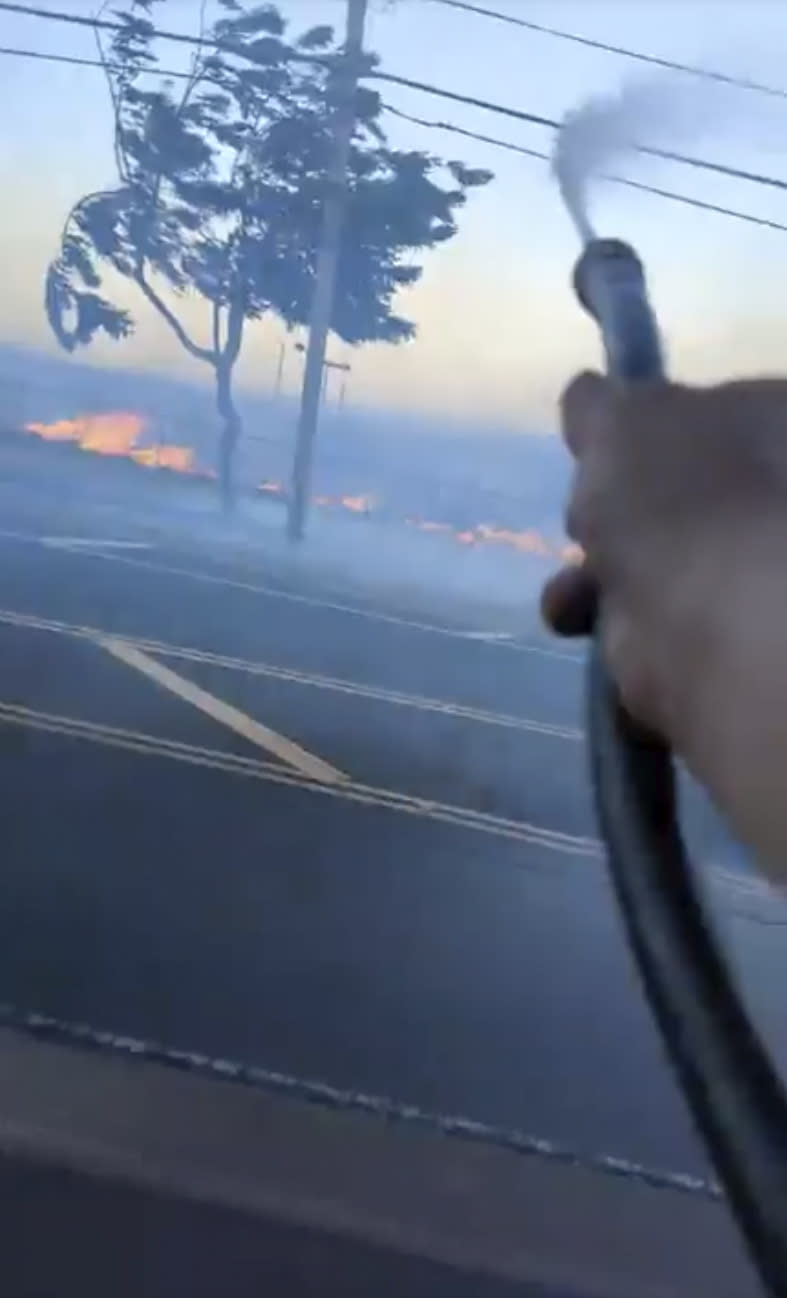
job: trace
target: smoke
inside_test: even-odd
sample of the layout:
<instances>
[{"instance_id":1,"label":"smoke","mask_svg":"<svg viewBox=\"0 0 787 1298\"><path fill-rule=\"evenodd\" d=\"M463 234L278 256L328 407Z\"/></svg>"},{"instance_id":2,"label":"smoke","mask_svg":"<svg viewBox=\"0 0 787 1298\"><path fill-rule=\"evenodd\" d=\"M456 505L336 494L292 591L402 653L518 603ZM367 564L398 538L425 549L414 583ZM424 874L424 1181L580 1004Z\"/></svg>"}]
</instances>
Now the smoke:
<instances>
[{"instance_id":1,"label":"smoke","mask_svg":"<svg viewBox=\"0 0 787 1298\"><path fill-rule=\"evenodd\" d=\"M557 135L552 168L566 206L584 241L594 236L588 209L588 181L609 174L621 160L644 150L673 149L718 128L729 116L732 106L728 91L673 74L663 74L646 79L629 81L615 94L593 97L567 114Z\"/></svg>"}]
</instances>

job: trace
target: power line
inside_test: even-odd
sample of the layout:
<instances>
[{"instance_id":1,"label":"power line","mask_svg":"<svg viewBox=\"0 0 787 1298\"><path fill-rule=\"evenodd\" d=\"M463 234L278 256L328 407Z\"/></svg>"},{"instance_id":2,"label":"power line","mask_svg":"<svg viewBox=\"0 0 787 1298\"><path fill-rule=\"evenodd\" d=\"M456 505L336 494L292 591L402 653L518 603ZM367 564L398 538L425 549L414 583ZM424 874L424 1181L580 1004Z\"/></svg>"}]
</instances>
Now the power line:
<instances>
[{"instance_id":1,"label":"power line","mask_svg":"<svg viewBox=\"0 0 787 1298\"><path fill-rule=\"evenodd\" d=\"M520 121L554 130L560 130L562 125L559 120L474 97L436 87L426 83L395 75L375 72L370 75L382 80L504 116ZM634 146L635 152L735 179L781 190L787 190L787 180L684 154L651 146Z\"/></svg>"},{"instance_id":2,"label":"power line","mask_svg":"<svg viewBox=\"0 0 787 1298\"><path fill-rule=\"evenodd\" d=\"M113 20L74 14L59 10L53 10L14 2L0 2L0 11L13 13L23 16L59 22L91 29L118 32L126 32L126 24ZM199 37L166 29L153 28L152 33L160 39L191 46L220 50L227 53L243 53L243 48L233 44Z\"/></svg>"},{"instance_id":3,"label":"power line","mask_svg":"<svg viewBox=\"0 0 787 1298\"><path fill-rule=\"evenodd\" d=\"M422 93L551 130L559 130L562 122L550 117L448 89L401 75L373 69L364 74L366 78L415 90ZM787 180L680 153L651 146L637 146L636 151L646 155L742 181L783 191L787 190ZM96 29L125 30L122 24L109 20L97 19L0 0L0 10L75 24ZM236 45L156 28L151 33L159 38L243 56L253 62L253 55ZM296 59L324 65L324 61L313 57L295 54ZM432 0L437 3L459 5L461 0ZM518 24L525 20L510 19ZM183 75L169 72L163 75Z\"/></svg>"},{"instance_id":4,"label":"power line","mask_svg":"<svg viewBox=\"0 0 787 1298\"><path fill-rule=\"evenodd\" d=\"M25 49L0 46L0 56L17 56L33 60L113 71L120 71L120 65L89 58L51 53L38 50ZM192 73L161 68L157 66L142 71L168 78L175 78L187 80L192 79ZM205 73L206 80L210 79L209 71Z\"/></svg>"},{"instance_id":5,"label":"power line","mask_svg":"<svg viewBox=\"0 0 787 1298\"><path fill-rule=\"evenodd\" d=\"M606 181L688 206L765 228L787 233L787 225L769 219L658 187L626 177L610 174L603 174L598 177ZM545 162L551 162L551 156L544 152L469 130L448 122L426 119L410 114L388 104L383 104L384 110L393 115L415 124L431 129L438 129Z\"/></svg>"},{"instance_id":6,"label":"power line","mask_svg":"<svg viewBox=\"0 0 787 1298\"><path fill-rule=\"evenodd\" d=\"M387 73L374 69L365 73L365 77L401 86L532 124L556 130L560 125L556 120L482 99L438 87L433 84L391 73ZM95 30L126 31L125 25L115 21L70 14L61 10L51 10L6 0L0 0L0 11L75 25ZM253 54L237 45L158 28L151 28L151 34L160 39L240 55L254 62ZM324 59L300 54L292 54L298 60L324 65Z\"/></svg>"},{"instance_id":7,"label":"power line","mask_svg":"<svg viewBox=\"0 0 787 1298\"><path fill-rule=\"evenodd\" d=\"M577 44L589 48L613 54L653 66L682 73L778 98L787 99L787 89L782 88L724 73L698 65L683 63L577 34L461 0L432 0L432 2L456 10L495 20Z\"/></svg>"},{"instance_id":8,"label":"power line","mask_svg":"<svg viewBox=\"0 0 787 1298\"><path fill-rule=\"evenodd\" d=\"M446 121L426 119L400 109L386 102L383 106L384 111L403 120L426 128L440 130L507 150L542 161L551 162L550 155L542 151L476 132Z\"/></svg>"},{"instance_id":9,"label":"power line","mask_svg":"<svg viewBox=\"0 0 787 1298\"><path fill-rule=\"evenodd\" d=\"M787 226L775 221L644 183L627 177L607 175L601 178L613 183L698 209L761 227L787 233ZM495 137L472 131L449 122L426 119L410 114L387 103L383 103L382 108L390 114L426 128L440 130L545 162L551 162L550 154ZM100 60L0 46L0 56L18 56L37 60L104 70L105 66L112 70L113 64L104 65ZM176 70L154 69L161 76L188 79L191 74Z\"/></svg>"},{"instance_id":10,"label":"power line","mask_svg":"<svg viewBox=\"0 0 787 1298\"><path fill-rule=\"evenodd\" d=\"M787 232L787 225L678 193L619 176L604 176L608 181L686 205L770 229ZM463 128L453 123L426 119L410 114L387 103L383 103L383 109L390 114L429 129L437 129L542 161L551 162L550 155L541 151ZM100 60L0 46L0 56L18 56L42 61L112 70L113 64L104 65ZM161 76L188 79L191 74L176 70L154 69Z\"/></svg>"}]
</instances>

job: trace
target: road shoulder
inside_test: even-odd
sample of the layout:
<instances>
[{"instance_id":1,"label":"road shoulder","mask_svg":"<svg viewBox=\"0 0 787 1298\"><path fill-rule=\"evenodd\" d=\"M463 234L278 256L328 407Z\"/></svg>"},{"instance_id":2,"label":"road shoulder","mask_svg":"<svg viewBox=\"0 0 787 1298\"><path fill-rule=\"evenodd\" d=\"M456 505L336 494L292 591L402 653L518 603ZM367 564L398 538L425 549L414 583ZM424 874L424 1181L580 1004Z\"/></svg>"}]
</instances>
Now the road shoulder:
<instances>
[{"instance_id":1,"label":"road shoulder","mask_svg":"<svg viewBox=\"0 0 787 1298\"><path fill-rule=\"evenodd\" d=\"M339 516L319 511L313 515L307 540L296 547L286 540L283 504L254 494L243 494L231 519L222 516L213 485L163 471L145 469L126 461L80 453L66 446L0 435L0 461L6 488L23 488L37 507L44 504L52 511L52 529L59 515L62 527L84 538L85 526L166 547L182 547L199 561L200 553L258 579L264 578L302 591L398 612L402 617L423 618L478 631L543 637L533 595L550 566L541 559L517 554L500 547L457 545L441 534L419 533L405 525L359 516Z\"/></svg>"},{"instance_id":2,"label":"road shoulder","mask_svg":"<svg viewBox=\"0 0 787 1298\"><path fill-rule=\"evenodd\" d=\"M167 1201L206 1206L284 1228L302 1228L387 1252L447 1266L459 1276L467 1273L538 1286L567 1298L737 1298L755 1298L758 1290L724 1206L707 1199L653 1187L313 1105L124 1058L70 1049L0 1030L0 1161L81 1173L112 1187L135 1187Z\"/></svg>"}]
</instances>

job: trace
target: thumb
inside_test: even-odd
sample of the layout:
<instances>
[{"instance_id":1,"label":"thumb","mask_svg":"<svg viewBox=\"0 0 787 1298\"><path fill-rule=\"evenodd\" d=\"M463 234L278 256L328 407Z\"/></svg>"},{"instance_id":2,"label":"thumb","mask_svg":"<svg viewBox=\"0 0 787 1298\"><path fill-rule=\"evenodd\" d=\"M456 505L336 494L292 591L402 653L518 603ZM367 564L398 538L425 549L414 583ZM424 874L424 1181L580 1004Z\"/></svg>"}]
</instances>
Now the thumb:
<instances>
[{"instance_id":1,"label":"thumb","mask_svg":"<svg viewBox=\"0 0 787 1298\"><path fill-rule=\"evenodd\" d=\"M541 593L541 613L546 624L555 634L566 637L582 637L592 634L596 617L598 597L598 589L585 564L564 567L548 580Z\"/></svg>"}]
</instances>

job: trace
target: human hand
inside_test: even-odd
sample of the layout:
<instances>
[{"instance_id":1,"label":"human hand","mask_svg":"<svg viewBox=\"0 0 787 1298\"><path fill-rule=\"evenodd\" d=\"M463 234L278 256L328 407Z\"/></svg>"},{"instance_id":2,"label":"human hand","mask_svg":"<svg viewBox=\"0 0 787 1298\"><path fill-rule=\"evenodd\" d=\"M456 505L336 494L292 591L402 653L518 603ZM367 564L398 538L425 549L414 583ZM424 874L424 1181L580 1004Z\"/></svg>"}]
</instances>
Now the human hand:
<instances>
[{"instance_id":1,"label":"human hand","mask_svg":"<svg viewBox=\"0 0 787 1298\"><path fill-rule=\"evenodd\" d=\"M704 782L743 840L768 855L787 859L787 497L787 381L762 379L699 389L662 381L625 389L598 375L584 373L571 383L561 400L564 437L577 465L566 519L569 535L584 549L584 564L560 571L545 587L542 604L547 623L560 635L587 635L593 627L598 604L603 653L629 712L662 735Z\"/></svg>"}]
</instances>

